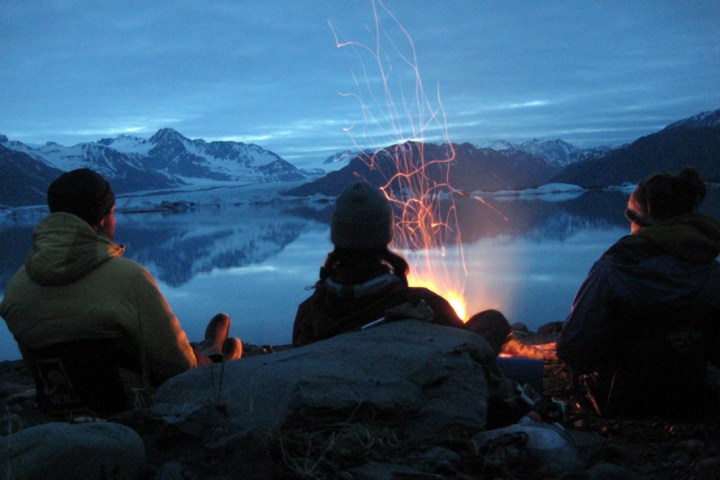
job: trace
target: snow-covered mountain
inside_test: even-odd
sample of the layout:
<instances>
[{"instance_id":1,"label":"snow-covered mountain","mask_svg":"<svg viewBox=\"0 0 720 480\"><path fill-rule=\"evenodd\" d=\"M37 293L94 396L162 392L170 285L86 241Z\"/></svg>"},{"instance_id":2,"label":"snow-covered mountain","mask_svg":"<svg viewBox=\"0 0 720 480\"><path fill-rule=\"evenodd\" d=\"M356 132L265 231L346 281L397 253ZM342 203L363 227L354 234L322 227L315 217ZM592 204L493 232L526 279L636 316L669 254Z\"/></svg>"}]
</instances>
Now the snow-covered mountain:
<instances>
[{"instance_id":1,"label":"snow-covered mountain","mask_svg":"<svg viewBox=\"0 0 720 480\"><path fill-rule=\"evenodd\" d=\"M456 189L463 190L523 188L541 185L561 171L561 167L552 164L541 157L516 149L496 150L488 148L478 148L468 143L439 145L430 143L406 142L401 144L391 145L375 153L362 153L353 157L347 165L323 177L285 191L286 195L303 197L317 194L336 196L348 185L360 177L377 186L390 183L389 188L399 192L405 188L402 178L396 174L421 167L424 163L423 174L429 181L441 184L448 181ZM452 156L453 160L451 164L442 161Z\"/></svg>"},{"instance_id":2,"label":"snow-covered mountain","mask_svg":"<svg viewBox=\"0 0 720 480\"><path fill-rule=\"evenodd\" d=\"M4 146L7 142L7 138L0 136L0 186L0 212L4 210L2 206L30 205L44 202L47 189L50 181L60 175L60 171L50 167L44 163L36 160L25 153L9 149Z\"/></svg>"},{"instance_id":3,"label":"snow-covered mountain","mask_svg":"<svg viewBox=\"0 0 720 480\"><path fill-rule=\"evenodd\" d=\"M516 148L515 144L505 140L498 139L494 139L490 140L486 139L478 142L474 142L473 144L476 148L485 149L491 149L497 151L503 151L512 149Z\"/></svg>"},{"instance_id":4,"label":"snow-covered mountain","mask_svg":"<svg viewBox=\"0 0 720 480\"><path fill-rule=\"evenodd\" d=\"M580 149L560 139L550 140L540 140L536 139L519 143L514 143L500 139L498 140L482 140L471 145L478 150L498 152L505 156L511 156L515 153L524 153L543 161L553 168L562 168L585 159L598 156L609 150L611 147L598 147L590 149ZM328 173L337 171L346 166L353 159L357 157L371 155L372 151L346 150L330 156L323 161L320 167Z\"/></svg>"},{"instance_id":5,"label":"snow-covered mountain","mask_svg":"<svg viewBox=\"0 0 720 480\"><path fill-rule=\"evenodd\" d=\"M715 127L720 126L720 108L719 110L704 112L695 116L684 119L669 125L665 129L684 128L698 128Z\"/></svg>"},{"instance_id":6,"label":"snow-covered mountain","mask_svg":"<svg viewBox=\"0 0 720 480\"><path fill-rule=\"evenodd\" d=\"M203 183L210 181L223 182L256 183L296 181L306 178L297 168L274 153L253 144L246 144L241 142L192 140L171 129L161 129L149 139L123 135L116 138L106 138L95 142L81 143L70 147L51 142L41 146L32 146L0 136L0 146L22 155L7 156L4 175L12 174L13 166L19 170L28 170L28 163L34 163L33 168L37 170L41 166L57 171L67 171L78 168L92 168L111 180L116 191L121 192L166 188ZM19 204L11 199L2 198L0 203ZM48 185L52 178L44 179Z\"/></svg>"},{"instance_id":7,"label":"snow-covered mountain","mask_svg":"<svg viewBox=\"0 0 720 480\"><path fill-rule=\"evenodd\" d=\"M256 145L229 141L219 141L207 142L201 139L191 140L172 129L166 128L160 130L148 140L130 136L103 139L96 143L130 156L139 156L146 159L146 165L151 166L154 170L169 176L177 176L187 179L209 179L225 181L259 182L278 181L293 181L302 179L303 175L292 165L274 153Z\"/></svg>"},{"instance_id":8,"label":"snow-covered mountain","mask_svg":"<svg viewBox=\"0 0 720 480\"><path fill-rule=\"evenodd\" d=\"M543 160L552 166L563 168L583 160L600 155L610 150L610 147L598 147L587 149L580 149L571 144L559 139L551 140L545 140L533 139L528 141L519 143L513 143L503 140L494 140L475 143L475 147L507 152L514 151L524 152Z\"/></svg>"},{"instance_id":9,"label":"snow-covered mountain","mask_svg":"<svg viewBox=\"0 0 720 480\"><path fill-rule=\"evenodd\" d=\"M363 152L359 150L343 150L345 151L338 152L326 158L322 163L321 168L327 172L335 171L340 169L347 165L352 159L358 156L363 154Z\"/></svg>"},{"instance_id":10,"label":"snow-covered mountain","mask_svg":"<svg viewBox=\"0 0 720 480\"><path fill-rule=\"evenodd\" d=\"M559 139L548 141L543 141L534 139L517 145L516 144L515 148L522 151L543 159L553 166L564 167L575 162L580 150L572 145Z\"/></svg>"},{"instance_id":11,"label":"snow-covered mountain","mask_svg":"<svg viewBox=\"0 0 720 480\"><path fill-rule=\"evenodd\" d=\"M44 203L45 190L59 172L82 167L92 168L110 179L118 193L203 186L213 182L236 186L286 184L291 195L336 194L358 175L384 183L396 172L386 154L375 155L372 151L342 151L301 170L275 154L256 145L239 142L192 140L171 129L161 129L149 139L123 135L68 147L53 143L33 147L0 135L0 164L3 174L0 184L0 205L14 206ZM517 143L500 140L454 144L455 157L452 163L451 178L454 187L467 190L478 189L494 190L537 186L549 181L590 185L613 185L636 179L650 170L671 169L679 162L698 167L709 181L717 181L717 130L720 126L720 109L677 121L658 132L617 148L602 147L580 149L562 140L533 140ZM408 143L385 147L387 152L405 148L420 148L419 159L447 158L448 154L442 145ZM380 167L369 168L371 157L379 162ZM608 170L607 165L615 162L616 166Z\"/></svg>"},{"instance_id":12,"label":"snow-covered mountain","mask_svg":"<svg viewBox=\"0 0 720 480\"><path fill-rule=\"evenodd\" d=\"M718 130L720 126L720 110L708 112L674 123L662 130L617 148L601 147L581 149L561 140L540 141L536 139L516 144L501 140L486 141L471 145L467 143L453 145L455 155L448 174L429 167L424 174L441 184L448 177L453 187L462 190L494 190L528 188L550 182L575 184L596 187L635 182L655 171L677 171L684 166L691 165L697 168L707 181L718 181L720 170L717 160L720 149ZM422 149L422 153L412 155L398 154L415 162L448 158L448 152L439 145L407 143L387 147L378 155L360 151L355 157L344 154L328 159L337 168L338 159L347 159L347 164L323 177L286 191L287 195L304 196L317 194L336 195L351 182L359 177L383 186L398 173L394 160L388 152L403 152L407 149Z\"/></svg>"}]
</instances>

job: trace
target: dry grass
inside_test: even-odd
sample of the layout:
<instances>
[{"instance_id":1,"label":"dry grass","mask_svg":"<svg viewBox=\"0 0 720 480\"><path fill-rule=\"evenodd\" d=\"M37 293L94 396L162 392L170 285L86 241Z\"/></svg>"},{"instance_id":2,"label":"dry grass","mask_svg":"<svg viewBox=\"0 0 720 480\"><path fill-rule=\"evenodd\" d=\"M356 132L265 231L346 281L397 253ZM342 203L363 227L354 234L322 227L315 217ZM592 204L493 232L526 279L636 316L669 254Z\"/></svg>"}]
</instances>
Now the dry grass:
<instances>
[{"instance_id":1,"label":"dry grass","mask_svg":"<svg viewBox=\"0 0 720 480\"><path fill-rule=\"evenodd\" d=\"M374 459L381 460L397 455L402 449L402 443L393 429L361 423L338 423L325 426L320 430L308 431L303 429L285 430L274 432L267 438L271 453L279 467L282 478L313 479L334 478L338 471L353 467Z\"/></svg>"}]
</instances>

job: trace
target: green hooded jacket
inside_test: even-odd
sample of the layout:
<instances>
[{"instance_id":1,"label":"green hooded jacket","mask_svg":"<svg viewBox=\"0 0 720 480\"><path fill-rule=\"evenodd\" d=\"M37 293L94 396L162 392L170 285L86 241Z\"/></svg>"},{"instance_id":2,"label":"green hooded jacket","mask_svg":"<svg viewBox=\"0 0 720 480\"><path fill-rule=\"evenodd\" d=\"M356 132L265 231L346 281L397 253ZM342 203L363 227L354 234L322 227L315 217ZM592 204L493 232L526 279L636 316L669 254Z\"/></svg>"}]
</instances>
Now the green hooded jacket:
<instances>
[{"instance_id":1,"label":"green hooded jacket","mask_svg":"<svg viewBox=\"0 0 720 480\"><path fill-rule=\"evenodd\" d=\"M119 348L128 358L139 359L144 355L152 384L157 385L172 377L198 365L187 337L151 274L141 264L122 257L124 249L107 238L98 234L83 219L67 213L53 213L42 220L34 230L32 246L25 263L7 284L0 308L0 313L21 348L34 349L77 340L107 339L116 341Z\"/></svg>"}]
</instances>

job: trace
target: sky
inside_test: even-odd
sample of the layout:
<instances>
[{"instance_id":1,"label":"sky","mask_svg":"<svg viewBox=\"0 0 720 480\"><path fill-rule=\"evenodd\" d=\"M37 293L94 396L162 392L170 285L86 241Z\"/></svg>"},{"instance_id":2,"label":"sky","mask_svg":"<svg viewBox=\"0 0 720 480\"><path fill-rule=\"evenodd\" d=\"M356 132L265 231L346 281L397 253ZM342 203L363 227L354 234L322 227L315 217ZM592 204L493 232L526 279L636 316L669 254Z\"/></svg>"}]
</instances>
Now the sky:
<instances>
[{"instance_id":1,"label":"sky","mask_svg":"<svg viewBox=\"0 0 720 480\"><path fill-rule=\"evenodd\" d=\"M257 144L298 165L318 163L338 151L384 146L408 139L480 144L489 140L523 141L561 139L579 147L618 146L659 130L677 120L720 108L720 2L716 0L583 1L391 0L214 0L88 1L0 0L0 134L31 145L53 141L67 146L125 134L148 138L161 128L172 128L191 139L242 141Z\"/></svg>"}]
</instances>

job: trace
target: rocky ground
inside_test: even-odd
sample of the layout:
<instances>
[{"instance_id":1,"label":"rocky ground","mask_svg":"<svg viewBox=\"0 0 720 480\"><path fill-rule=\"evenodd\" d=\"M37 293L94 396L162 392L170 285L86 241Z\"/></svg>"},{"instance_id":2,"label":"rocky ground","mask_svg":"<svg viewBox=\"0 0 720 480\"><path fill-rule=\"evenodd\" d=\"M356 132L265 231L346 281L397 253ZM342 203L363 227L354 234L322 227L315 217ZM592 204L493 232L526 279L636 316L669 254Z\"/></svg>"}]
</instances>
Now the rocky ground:
<instances>
[{"instance_id":1,"label":"rocky ground","mask_svg":"<svg viewBox=\"0 0 720 480\"><path fill-rule=\"evenodd\" d=\"M598 469L592 476L580 476L576 473L568 474L566 479L595 478L706 479L720 478L720 415L691 423L676 422L659 419L637 420L619 420L600 418L577 408L573 397L567 368L560 362L550 361L545 366L544 394L564 402L566 406L565 428L570 431L597 434L608 442L603 454L608 463L627 470L615 471ZM32 395L33 381L21 361L0 362L0 385L1 427L4 434L51 420L33 408ZM354 426L338 434L337 428L331 435L337 454L332 460L340 471L344 462L352 464L354 455L384 457L404 448L389 431L361 431ZM472 470L469 475L455 472L446 476L441 474L431 478L511 478L515 479L538 478L532 471L512 468L512 461L494 465L486 460L482 465L464 465ZM323 444L322 434L315 433L313 439L306 438L301 432L290 432L284 438L270 439L271 454L275 457L289 456L294 447L307 449L307 442L311 440L326 455L328 446ZM305 474L300 465L292 465L285 462L280 475L290 478L320 478ZM359 437L367 448L360 453L350 449L343 451L338 446L345 440L357 446ZM272 348L246 346L246 356L272 353ZM338 478L357 478L352 476L338 474ZM153 478L154 474L149 473L148 478ZM637 475L628 476L629 471Z\"/></svg>"},{"instance_id":2,"label":"rocky ground","mask_svg":"<svg viewBox=\"0 0 720 480\"><path fill-rule=\"evenodd\" d=\"M720 478L720 415L693 422L678 422L659 419L635 420L623 420L602 418L577 408L573 398L567 370L563 364L556 362L546 366L545 393L565 401L567 408L566 428L573 430L596 433L608 439L610 447L609 455L617 455L613 462L640 474L641 478L662 479L713 479Z\"/></svg>"}]
</instances>

